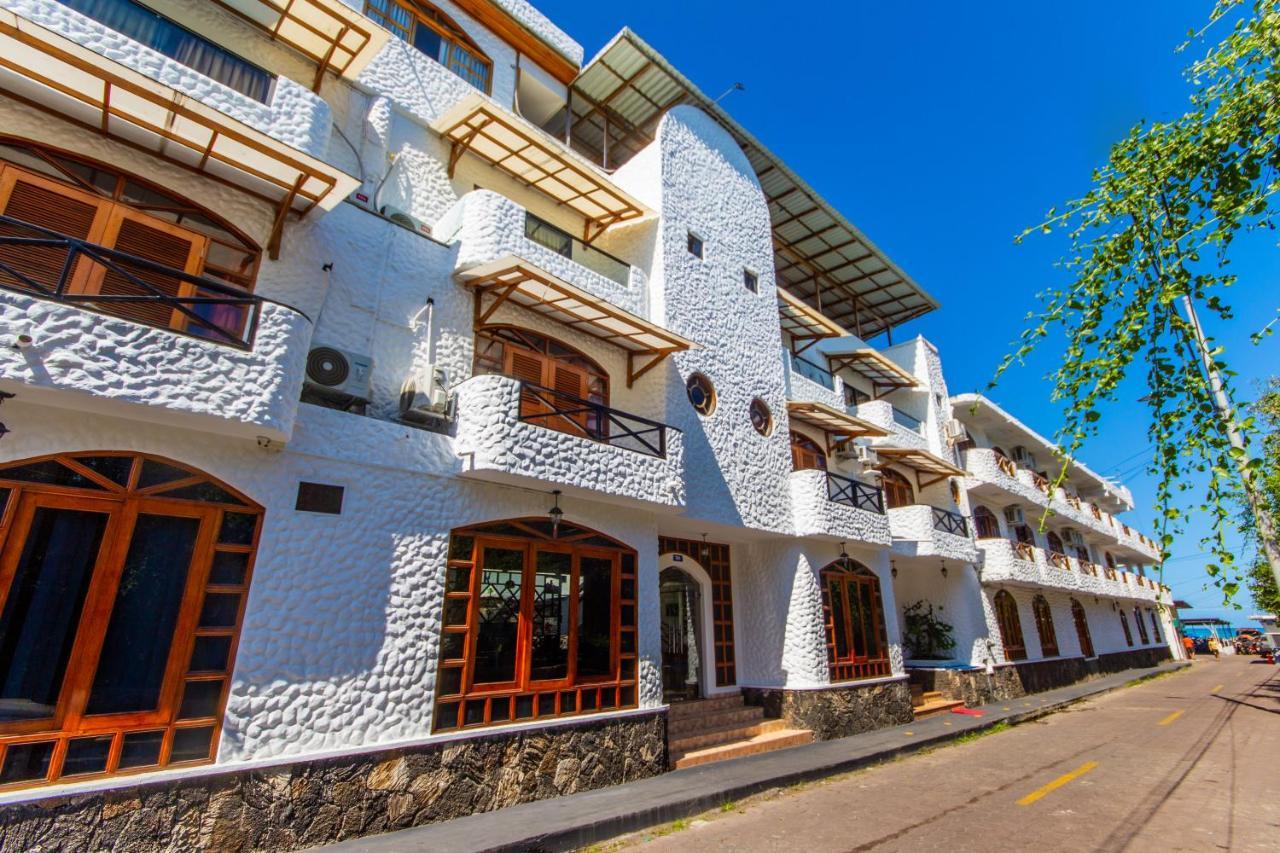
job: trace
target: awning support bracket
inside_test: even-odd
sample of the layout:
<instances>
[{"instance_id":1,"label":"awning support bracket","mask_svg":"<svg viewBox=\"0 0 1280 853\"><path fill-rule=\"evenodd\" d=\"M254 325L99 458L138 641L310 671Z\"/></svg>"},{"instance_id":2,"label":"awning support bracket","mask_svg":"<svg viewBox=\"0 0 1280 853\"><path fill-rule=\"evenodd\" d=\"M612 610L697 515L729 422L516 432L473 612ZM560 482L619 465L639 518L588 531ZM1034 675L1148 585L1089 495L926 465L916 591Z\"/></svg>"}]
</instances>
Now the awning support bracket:
<instances>
[{"instance_id":1,"label":"awning support bracket","mask_svg":"<svg viewBox=\"0 0 1280 853\"><path fill-rule=\"evenodd\" d=\"M627 386L632 387L633 383L664 360L674 350L658 350L649 352L628 352L628 369ZM649 360L637 369L636 364L636 356L645 356L650 356Z\"/></svg>"},{"instance_id":2,"label":"awning support bracket","mask_svg":"<svg viewBox=\"0 0 1280 853\"><path fill-rule=\"evenodd\" d=\"M270 259L274 261L279 259L281 249L283 230L288 213L292 207L293 202L301 188L306 176L300 174L291 189L280 202L273 224L268 246L268 254Z\"/></svg>"}]
</instances>

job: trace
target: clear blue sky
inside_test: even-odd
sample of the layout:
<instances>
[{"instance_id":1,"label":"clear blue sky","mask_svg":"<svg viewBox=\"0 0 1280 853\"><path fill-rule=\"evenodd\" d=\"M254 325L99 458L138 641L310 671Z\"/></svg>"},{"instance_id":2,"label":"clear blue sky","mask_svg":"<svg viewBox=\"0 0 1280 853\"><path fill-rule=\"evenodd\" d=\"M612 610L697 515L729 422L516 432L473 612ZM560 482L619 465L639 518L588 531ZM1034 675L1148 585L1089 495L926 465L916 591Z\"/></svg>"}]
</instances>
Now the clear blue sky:
<instances>
[{"instance_id":1,"label":"clear blue sky","mask_svg":"<svg viewBox=\"0 0 1280 853\"><path fill-rule=\"evenodd\" d=\"M775 3L653 0L643 3L584 3L579 0L535 0L536 5L594 54L624 25L633 28L713 98L739 80L747 90L730 95L722 105L849 217L941 302L942 309L900 329L902 335L924 334L941 349L952 394L984 387L1041 288L1057 279L1054 264L1065 248L1058 237L1034 237L1016 247L1012 238L1054 205L1087 192L1091 169L1104 161L1110 145L1139 119L1168 119L1184 111L1189 90L1181 72L1193 54L1174 53L1190 29L1204 26L1213 0L1077 0L1071 3L797 3L784 15ZM1241 320L1208 331L1222 341L1247 390L1280 360L1280 335L1254 348L1248 334L1276 312L1280 255L1272 236L1240 245L1235 271L1241 278L1231 299ZM1083 460L1101 473L1125 475L1139 505L1129 517L1140 529L1152 531L1154 480L1142 469L1149 456L1142 388L1136 385L1106 413L1102 437L1082 452ZM1007 376L992 396L1046 436L1059 425L1043 376L1056 365L1052 346L1026 367ZM1188 615L1224 615L1243 625L1246 613L1219 610L1221 594L1203 586L1202 528L1196 526L1176 544L1165 575L1177 595L1199 608Z\"/></svg>"}]
</instances>

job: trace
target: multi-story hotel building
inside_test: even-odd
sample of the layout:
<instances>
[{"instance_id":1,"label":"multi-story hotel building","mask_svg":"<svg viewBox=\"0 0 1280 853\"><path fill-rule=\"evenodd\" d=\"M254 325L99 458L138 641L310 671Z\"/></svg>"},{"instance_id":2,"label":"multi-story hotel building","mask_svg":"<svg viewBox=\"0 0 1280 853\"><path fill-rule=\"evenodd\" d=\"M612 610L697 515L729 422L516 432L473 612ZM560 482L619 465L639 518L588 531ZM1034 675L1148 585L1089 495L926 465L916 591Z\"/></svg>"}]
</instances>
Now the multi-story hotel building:
<instances>
[{"instance_id":1,"label":"multi-story hotel building","mask_svg":"<svg viewBox=\"0 0 1280 853\"><path fill-rule=\"evenodd\" d=\"M939 306L849 221L644 41L625 29L589 62L575 41L521 0L0 0L0 648L0 845L31 846L56 836L71 846L292 848L650 776L675 767L912 721L917 712L999 699L1169 657L1168 593L1145 575L1159 548L1112 515L1132 506L1128 492L1075 462L1059 484L1053 446L988 400L949 396L938 351L923 338L893 343L893 329Z\"/></svg>"}]
</instances>

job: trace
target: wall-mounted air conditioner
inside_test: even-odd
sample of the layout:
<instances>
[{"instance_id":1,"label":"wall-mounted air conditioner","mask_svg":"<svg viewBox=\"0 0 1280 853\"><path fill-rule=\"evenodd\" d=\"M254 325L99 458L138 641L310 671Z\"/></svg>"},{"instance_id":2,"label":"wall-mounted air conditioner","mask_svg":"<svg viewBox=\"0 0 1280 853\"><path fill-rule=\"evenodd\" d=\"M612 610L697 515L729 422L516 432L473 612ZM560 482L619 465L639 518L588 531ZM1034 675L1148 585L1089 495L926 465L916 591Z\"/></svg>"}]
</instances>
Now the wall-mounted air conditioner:
<instances>
[{"instance_id":1,"label":"wall-mounted air conditioner","mask_svg":"<svg viewBox=\"0 0 1280 853\"><path fill-rule=\"evenodd\" d=\"M945 435L949 442L956 443L962 442L968 439L968 433L964 423L957 419L952 419L947 422L945 429Z\"/></svg>"},{"instance_id":2,"label":"wall-mounted air conditioner","mask_svg":"<svg viewBox=\"0 0 1280 853\"><path fill-rule=\"evenodd\" d=\"M370 386L373 363L372 357L353 353L334 347L321 345L312 348L307 356L304 390L322 397L348 403L355 402L367 403L370 398Z\"/></svg>"},{"instance_id":3,"label":"wall-mounted air conditioner","mask_svg":"<svg viewBox=\"0 0 1280 853\"><path fill-rule=\"evenodd\" d=\"M380 211L381 215L392 222L412 231L427 235L431 233L430 226L408 213L398 208L388 205L383 205Z\"/></svg>"},{"instance_id":4,"label":"wall-mounted air conditioner","mask_svg":"<svg viewBox=\"0 0 1280 853\"><path fill-rule=\"evenodd\" d=\"M879 464L879 455L872 447L864 445L856 445L848 444L835 452L834 456L838 461L853 463L865 468L869 468Z\"/></svg>"}]
</instances>

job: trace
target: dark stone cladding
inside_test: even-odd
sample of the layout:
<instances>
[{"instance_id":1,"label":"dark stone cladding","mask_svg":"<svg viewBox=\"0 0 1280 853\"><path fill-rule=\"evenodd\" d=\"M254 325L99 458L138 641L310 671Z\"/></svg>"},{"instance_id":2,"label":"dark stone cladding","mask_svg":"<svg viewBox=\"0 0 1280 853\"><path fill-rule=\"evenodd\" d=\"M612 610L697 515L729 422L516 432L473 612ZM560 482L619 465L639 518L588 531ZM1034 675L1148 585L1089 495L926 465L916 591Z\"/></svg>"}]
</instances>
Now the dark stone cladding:
<instances>
[{"instance_id":1,"label":"dark stone cladding","mask_svg":"<svg viewBox=\"0 0 1280 853\"><path fill-rule=\"evenodd\" d=\"M909 685L905 679L865 685L845 683L817 689L793 690L778 688L742 688L746 704L762 707L767 717L784 719L789 727L812 730L815 740L830 740L911 722L913 718Z\"/></svg>"},{"instance_id":2,"label":"dark stone cladding","mask_svg":"<svg viewBox=\"0 0 1280 853\"><path fill-rule=\"evenodd\" d=\"M972 707L1011 699L1060 687L1129 669L1153 668L1171 657L1168 647L1154 647L1107 654L1091 659L1079 657L1017 662L1011 666L998 667L990 677L982 670L910 670L911 684L920 686L925 691L936 691L949 699L960 699Z\"/></svg>"},{"instance_id":3,"label":"dark stone cladding","mask_svg":"<svg viewBox=\"0 0 1280 853\"><path fill-rule=\"evenodd\" d=\"M181 850L290 850L451 819L471 814L650 777L665 772L666 711L648 714L581 721L548 728L486 735L416 747L392 749L255 770L221 772L194 778L129 785L105 792L75 794L0 807L0 850L127 850L132 852Z\"/></svg>"}]
</instances>

